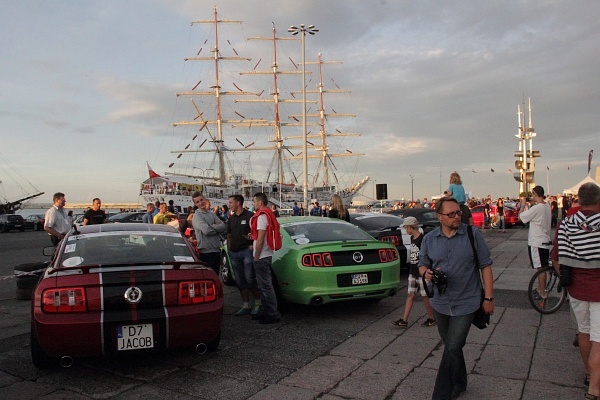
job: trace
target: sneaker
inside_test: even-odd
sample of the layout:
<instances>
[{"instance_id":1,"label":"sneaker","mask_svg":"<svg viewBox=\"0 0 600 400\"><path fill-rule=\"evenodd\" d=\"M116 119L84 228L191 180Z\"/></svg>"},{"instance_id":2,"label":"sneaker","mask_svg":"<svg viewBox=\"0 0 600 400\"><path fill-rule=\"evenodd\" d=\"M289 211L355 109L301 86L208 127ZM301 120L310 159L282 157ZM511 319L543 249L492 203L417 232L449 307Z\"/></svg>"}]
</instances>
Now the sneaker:
<instances>
[{"instance_id":1,"label":"sneaker","mask_svg":"<svg viewBox=\"0 0 600 400\"><path fill-rule=\"evenodd\" d=\"M251 315L256 315L260 313L261 313L262 309L262 305L258 304L254 306L251 312Z\"/></svg>"},{"instance_id":2,"label":"sneaker","mask_svg":"<svg viewBox=\"0 0 600 400\"><path fill-rule=\"evenodd\" d=\"M242 316L250 314L253 311L249 308L245 308L243 307L235 313L234 312L234 316Z\"/></svg>"},{"instance_id":3,"label":"sneaker","mask_svg":"<svg viewBox=\"0 0 600 400\"><path fill-rule=\"evenodd\" d=\"M404 319L398 319L400 320L392 321L392 324L401 328L407 328L408 325L407 321L403 320Z\"/></svg>"},{"instance_id":4,"label":"sneaker","mask_svg":"<svg viewBox=\"0 0 600 400\"><path fill-rule=\"evenodd\" d=\"M436 325L436 320L429 318L421 325L424 327L432 327Z\"/></svg>"}]
</instances>

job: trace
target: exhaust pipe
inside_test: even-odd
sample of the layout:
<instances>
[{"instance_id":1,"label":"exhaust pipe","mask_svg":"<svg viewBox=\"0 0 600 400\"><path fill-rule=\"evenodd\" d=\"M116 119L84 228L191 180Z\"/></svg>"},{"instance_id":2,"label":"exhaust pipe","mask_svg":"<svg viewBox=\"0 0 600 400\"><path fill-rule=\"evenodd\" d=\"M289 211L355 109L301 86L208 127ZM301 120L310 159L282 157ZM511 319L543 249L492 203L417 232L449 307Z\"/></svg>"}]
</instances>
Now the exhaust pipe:
<instances>
[{"instance_id":1,"label":"exhaust pipe","mask_svg":"<svg viewBox=\"0 0 600 400\"><path fill-rule=\"evenodd\" d=\"M313 298L310 303L312 305L319 305L323 304L323 298L319 296L314 298Z\"/></svg>"},{"instance_id":2,"label":"exhaust pipe","mask_svg":"<svg viewBox=\"0 0 600 400\"><path fill-rule=\"evenodd\" d=\"M72 366L73 364L73 358L70 356L62 356L60 360L60 365L64 368L68 368Z\"/></svg>"},{"instance_id":3,"label":"exhaust pipe","mask_svg":"<svg viewBox=\"0 0 600 400\"><path fill-rule=\"evenodd\" d=\"M204 354L206 353L208 349L206 344L205 343L201 343L196 345L195 350L197 354Z\"/></svg>"},{"instance_id":4,"label":"exhaust pipe","mask_svg":"<svg viewBox=\"0 0 600 400\"><path fill-rule=\"evenodd\" d=\"M390 292L389 296L395 296L397 293L396 289L392 289Z\"/></svg>"}]
</instances>

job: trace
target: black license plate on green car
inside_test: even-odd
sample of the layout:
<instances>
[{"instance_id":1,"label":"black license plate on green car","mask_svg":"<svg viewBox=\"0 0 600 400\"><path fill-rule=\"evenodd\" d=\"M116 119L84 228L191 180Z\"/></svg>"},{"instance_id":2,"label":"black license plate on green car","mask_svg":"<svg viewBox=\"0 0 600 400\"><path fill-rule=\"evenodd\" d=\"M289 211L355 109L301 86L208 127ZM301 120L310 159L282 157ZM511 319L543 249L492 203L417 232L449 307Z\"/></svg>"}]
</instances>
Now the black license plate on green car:
<instances>
[{"instance_id":1,"label":"black license plate on green car","mask_svg":"<svg viewBox=\"0 0 600 400\"><path fill-rule=\"evenodd\" d=\"M373 271L369 272L365 272L341 274L337 275L337 281L338 287L345 287L377 284L381 283L381 271Z\"/></svg>"}]
</instances>

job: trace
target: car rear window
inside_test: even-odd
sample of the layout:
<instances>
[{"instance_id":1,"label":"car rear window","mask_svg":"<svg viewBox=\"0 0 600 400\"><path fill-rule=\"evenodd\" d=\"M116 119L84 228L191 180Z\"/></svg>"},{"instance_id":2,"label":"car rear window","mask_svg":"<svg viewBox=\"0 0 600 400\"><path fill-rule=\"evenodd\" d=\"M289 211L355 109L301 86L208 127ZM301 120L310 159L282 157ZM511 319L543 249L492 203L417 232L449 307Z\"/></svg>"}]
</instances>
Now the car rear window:
<instances>
[{"instance_id":1,"label":"car rear window","mask_svg":"<svg viewBox=\"0 0 600 400\"><path fill-rule=\"evenodd\" d=\"M297 222L286 224L282 224L281 227L297 244L318 243L322 242L343 241L368 240L375 240L371 236L357 227L344 222L329 222L327 219L322 222L313 221Z\"/></svg>"},{"instance_id":2,"label":"car rear window","mask_svg":"<svg viewBox=\"0 0 600 400\"><path fill-rule=\"evenodd\" d=\"M60 264L65 267L72 267L82 265L117 265L137 263L155 263L186 262L195 261L190 249L181 235L176 233L162 232L119 232L104 232L100 234L83 234L70 236L64 248Z\"/></svg>"}]
</instances>

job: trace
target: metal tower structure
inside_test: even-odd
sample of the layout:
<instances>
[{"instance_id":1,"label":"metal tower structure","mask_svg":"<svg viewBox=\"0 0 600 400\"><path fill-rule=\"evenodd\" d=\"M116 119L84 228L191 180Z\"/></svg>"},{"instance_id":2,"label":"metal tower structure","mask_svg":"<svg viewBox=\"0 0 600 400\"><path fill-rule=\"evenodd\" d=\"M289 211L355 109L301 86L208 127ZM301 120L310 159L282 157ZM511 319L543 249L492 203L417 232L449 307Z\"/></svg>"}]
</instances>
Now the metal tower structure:
<instances>
[{"instance_id":1,"label":"metal tower structure","mask_svg":"<svg viewBox=\"0 0 600 400\"><path fill-rule=\"evenodd\" d=\"M529 97L528 108L525 107L525 101L523 101L522 108L519 104L517 113L518 119L518 132L515 136L518 138L519 144L518 151L513 155L518 159L514 162L517 170L514 174L514 178L519 184L519 193L530 192L535 185L535 180L534 176L535 170L535 158L540 157L539 151L533 150L533 139L537 134L532 123L532 116L531 101Z\"/></svg>"}]
</instances>

